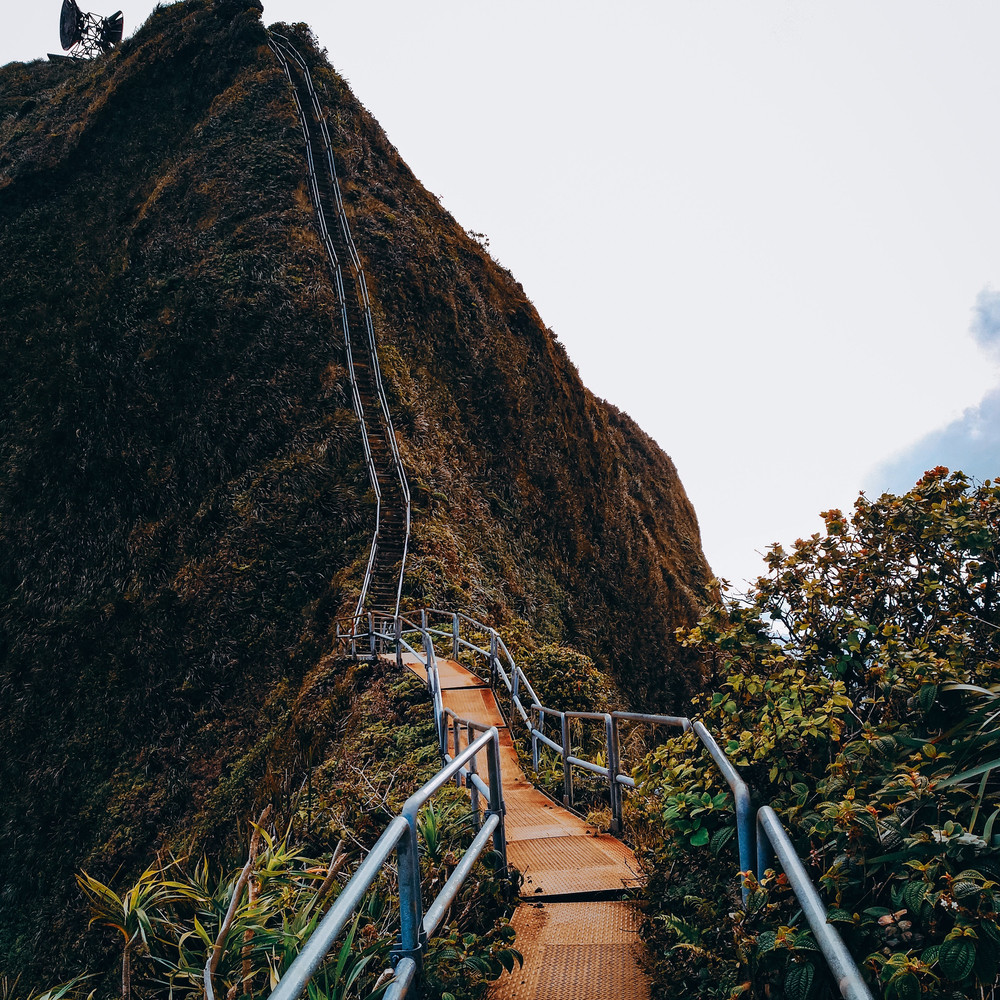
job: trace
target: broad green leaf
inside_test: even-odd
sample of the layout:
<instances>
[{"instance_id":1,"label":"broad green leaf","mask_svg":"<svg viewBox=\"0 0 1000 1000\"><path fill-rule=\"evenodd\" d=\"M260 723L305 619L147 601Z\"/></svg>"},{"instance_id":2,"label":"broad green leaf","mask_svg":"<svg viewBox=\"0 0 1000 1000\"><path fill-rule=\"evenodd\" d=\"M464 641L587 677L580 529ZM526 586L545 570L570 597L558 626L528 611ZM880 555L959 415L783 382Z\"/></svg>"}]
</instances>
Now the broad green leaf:
<instances>
[{"instance_id":1,"label":"broad green leaf","mask_svg":"<svg viewBox=\"0 0 1000 1000\"><path fill-rule=\"evenodd\" d=\"M775 931L763 931L758 935L757 942L757 950L762 954L769 953L775 949L776 935Z\"/></svg>"},{"instance_id":2,"label":"broad green leaf","mask_svg":"<svg viewBox=\"0 0 1000 1000\"><path fill-rule=\"evenodd\" d=\"M902 900L906 907L911 913L915 914L919 913L920 907L929 888L926 882L911 882L907 884L902 893Z\"/></svg>"},{"instance_id":3,"label":"broad green leaf","mask_svg":"<svg viewBox=\"0 0 1000 1000\"><path fill-rule=\"evenodd\" d=\"M698 847L706 845L709 841L709 834L707 829L702 827L693 834L689 839L690 846Z\"/></svg>"},{"instance_id":4,"label":"broad green leaf","mask_svg":"<svg viewBox=\"0 0 1000 1000\"><path fill-rule=\"evenodd\" d=\"M921 686L918 696L918 703L921 710L926 714L931 710L937 695L937 685L932 683L926 683Z\"/></svg>"},{"instance_id":5,"label":"broad green leaf","mask_svg":"<svg viewBox=\"0 0 1000 1000\"><path fill-rule=\"evenodd\" d=\"M954 882L952 886L952 892L956 899L963 899L982 892L982 887L975 882L966 880Z\"/></svg>"},{"instance_id":6,"label":"broad green leaf","mask_svg":"<svg viewBox=\"0 0 1000 1000\"><path fill-rule=\"evenodd\" d=\"M946 977L955 982L960 982L966 978L972 970L975 962L975 948L972 939L963 937L948 939L941 943L938 959L939 967Z\"/></svg>"},{"instance_id":7,"label":"broad green leaf","mask_svg":"<svg viewBox=\"0 0 1000 1000\"><path fill-rule=\"evenodd\" d=\"M714 854L718 854L733 837L736 831L735 827L723 827L715 832L711 837L710 844L710 849Z\"/></svg>"},{"instance_id":8,"label":"broad green leaf","mask_svg":"<svg viewBox=\"0 0 1000 1000\"><path fill-rule=\"evenodd\" d=\"M940 945L936 944L928 947L923 950L920 955L921 961L923 961L926 965L931 966L938 960L940 951Z\"/></svg>"},{"instance_id":9,"label":"broad green leaf","mask_svg":"<svg viewBox=\"0 0 1000 1000\"><path fill-rule=\"evenodd\" d=\"M921 993L921 988L918 979L911 973L903 973L905 974L894 977L887 986L887 994L891 988L897 1000L919 1000Z\"/></svg>"},{"instance_id":10,"label":"broad green leaf","mask_svg":"<svg viewBox=\"0 0 1000 1000\"><path fill-rule=\"evenodd\" d=\"M809 1000L812 990L815 973L814 967L808 963L793 963L787 969L784 981L784 990L787 1000Z\"/></svg>"}]
</instances>

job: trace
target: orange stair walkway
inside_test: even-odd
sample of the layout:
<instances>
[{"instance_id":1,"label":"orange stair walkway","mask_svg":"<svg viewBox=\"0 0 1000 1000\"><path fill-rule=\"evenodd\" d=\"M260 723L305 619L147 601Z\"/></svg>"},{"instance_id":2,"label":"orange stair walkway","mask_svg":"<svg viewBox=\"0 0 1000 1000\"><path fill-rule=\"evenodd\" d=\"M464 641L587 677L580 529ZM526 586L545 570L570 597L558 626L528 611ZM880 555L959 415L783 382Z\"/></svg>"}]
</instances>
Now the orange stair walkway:
<instances>
[{"instance_id":1,"label":"orange stair walkway","mask_svg":"<svg viewBox=\"0 0 1000 1000\"><path fill-rule=\"evenodd\" d=\"M525 957L524 967L504 976L492 987L491 998L503 1000L649 1000L649 983L640 966L641 945L636 911L631 903L605 898L641 882L634 854L621 841L591 826L538 791L524 776L512 741L491 689L479 678L453 660L437 660L444 705L458 715L499 729L508 859L524 874L523 902L513 917L518 949ZM425 679L424 667L412 656L405 656L403 662ZM476 764L485 779L487 768L485 758Z\"/></svg>"}]
</instances>

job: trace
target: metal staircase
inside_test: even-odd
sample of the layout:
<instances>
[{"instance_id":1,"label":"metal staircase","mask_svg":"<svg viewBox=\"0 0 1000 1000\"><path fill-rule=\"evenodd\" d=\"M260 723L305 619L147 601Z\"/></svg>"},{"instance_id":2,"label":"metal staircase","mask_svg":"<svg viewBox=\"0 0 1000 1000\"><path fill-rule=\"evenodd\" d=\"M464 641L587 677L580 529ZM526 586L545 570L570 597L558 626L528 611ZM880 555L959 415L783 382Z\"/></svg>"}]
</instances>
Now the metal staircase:
<instances>
[{"instance_id":1,"label":"metal staircase","mask_svg":"<svg viewBox=\"0 0 1000 1000\"><path fill-rule=\"evenodd\" d=\"M394 865L399 874L399 940L394 952L395 976L384 992L384 1000L398 1000L412 992L428 940L440 926L476 860L490 842L506 864L509 847L504 813L525 808L517 799L519 781L505 753L512 729L523 726L530 741L536 769L541 746L553 751L563 763L563 802L572 808L574 767L598 775L606 782L613 830L620 831L623 795L636 784L622 768L617 727L621 721L693 730L731 786L736 816L739 871L763 870L780 862L842 996L850 1000L872 1000L872 996L834 926L826 922L826 909L775 812L767 805L754 809L749 789L706 728L695 719L627 713L568 712L543 705L496 630L459 613L424 609L405 619L398 614L410 529L410 497L383 387L365 277L351 235L340 192L326 119L305 61L285 37L272 33L268 40L291 85L303 135L310 188L320 235L330 261L338 300L354 406L360 422L364 457L376 501L376 524L357 607L343 634L352 653L389 654L418 671L428 684L444 767L406 802L345 887L271 995L274 1000L294 1000L303 993L383 868ZM420 807L452 779L467 786L478 833L448 880L425 911L422 897L416 817ZM467 671L472 690L489 692L503 710L507 721L458 712L444 697L438 656L451 658L445 669ZM606 734L603 763L575 756L571 736L574 721L596 723ZM556 1000L537 983L524 990L509 982L496 999L532 996L540 1000ZM510 848L518 863L530 862L530 845L518 846L516 833ZM593 985L571 986L571 996L594 996ZM602 946L581 937L575 946L589 954ZM613 995L622 1000L634 994L619 983ZM593 981L608 981L607 971L598 963ZM206 995L211 999L211 975L206 966ZM596 858L592 869L614 869ZM641 995L642 982L631 983ZM471 667L457 663L461 655ZM622 881L615 868L611 878Z\"/></svg>"},{"instance_id":2,"label":"metal staircase","mask_svg":"<svg viewBox=\"0 0 1000 1000\"><path fill-rule=\"evenodd\" d=\"M395 615L398 611L410 529L410 495L382 383L376 338L364 272L351 233L338 182L326 117L312 81L308 65L287 38L272 32L268 40L292 87L305 144L310 190L317 216L317 225L333 271L354 405L361 428L364 457L376 501L376 523L355 616L357 620L366 609Z\"/></svg>"},{"instance_id":3,"label":"metal staircase","mask_svg":"<svg viewBox=\"0 0 1000 1000\"><path fill-rule=\"evenodd\" d=\"M617 729L619 721L693 729L733 789L738 836L738 862L732 870L763 872L780 864L841 995L846 1000L873 1000L870 990L835 926L827 921L827 910L775 811L765 803L754 811L748 787L702 723L685 718L627 713L567 713L542 704L496 630L459 613L423 609L409 619L401 616L365 616L375 626L372 635L351 635L351 640L395 655L398 662L416 670L428 685L443 762L442 770L408 800L333 905L271 995L271 1000L294 1000L302 994L383 867L391 864L394 855L400 872L400 935L396 951L395 978L384 995L392 1000L407 996L418 980L422 952L489 839L504 860L531 861L531 844L518 845L517 824L535 825L517 798L518 782L504 756L512 728L524 726L535 754L542 744L563 758L565 802L572 803L572 769L582 769L606 778L612 814L619 810L622 792L635 786L617 754ZM421 896L416 817L419 807L447 782L456 778L468 788L478 833L446 884L425 912ZM496 722L459 713L447 703L454 696L456 667L480 679L476 692L490 690L506 714L505 738ZM532 971L526 946L525 979L500 981L493 1000L563 1000L563 993L543 985L550 944L545 941ZM568 733L573 717L601 723L607 735L603 764L574 755ZM561 939L569 932L580 955L600 948L598 915L595 920L573 919L568 928L554 928ZM644 995L642 978L637 969L627 984L614 982L614 1000ZM570 984L565 998L604 997L586 977ZM581 867L578 849L569 858L548 862L561 878L566 870ZM560 720L560 740L545 735L542 721L546 716ZM519 814L510 843L505 813ZM626 922L616 915L619 936ZM529 940L535 929L525 925ZM458 666L460 655L470 666Z\"/></svg>"}]
</instances>

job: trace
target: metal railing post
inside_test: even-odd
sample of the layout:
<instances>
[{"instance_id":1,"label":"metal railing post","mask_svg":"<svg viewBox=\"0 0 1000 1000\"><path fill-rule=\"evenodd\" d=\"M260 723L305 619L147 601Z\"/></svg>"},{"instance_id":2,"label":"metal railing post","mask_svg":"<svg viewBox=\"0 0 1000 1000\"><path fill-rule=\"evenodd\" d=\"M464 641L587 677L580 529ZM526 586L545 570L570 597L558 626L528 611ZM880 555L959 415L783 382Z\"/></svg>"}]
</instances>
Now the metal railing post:
<instances>
[{"instance_id":1,"label":"metal railing post","mask_svg":"<svg viewBox=\"0 0 1000 1000\"><path fill-rule=\"evenodd\" d=\"M427 627L427 612L426 608L422 608L420 613L421 615L421 629L426 631Z\"/></svg>"},{"instance_id":2,"label":"metal railing post","mask_svg":"<svg viewBox=\"0 0 1000 1000\"><path fill-rule=\"evenodd\" d=\"M610 806L612 815L611 832L618 835L621 831L622 825L622 811L621 788L618 782L619 764L619 748L617 723L610 714L606 714L605 718L607 741L607 758Z\"/></svg>"},{"instance_id":3,"label":"metal railing post","mask_svg":"<svg viewBox=\"0 0 1000 1000\"><path fill-rule=\"evenodd\" d=\"M478 775L478 767L476 757L474 754L469 761L470 778L467 783L470 790L470 805L472 812L473 824L476 831L481 830L482 822L479 813L480 808L479 799L479 790L473 776ZM475 731L471 721L467 726L467 739L470 745L475 739Z\"/></svg>"},{"instance_id":4,"label":"metal railing post","mask_svg":"<svg viewBox=\"0 0 1000 1000\"><path fill-rule=\"evenodd\" d=\"M443 712L443 701L440 686L440 679L437 667L433 643L429 633L424 628L421 633L426 659L427 680L429 689L432 695L432 702L435 721L435 730L440 748L447 754L447 726Z\"/></svg>"},{"instance_id":5,"label":"metal railing post","mask_svg":"<svg viewBox=\"0 0 1000 1000\"><path fill-rule=\"evenodd\" d=\"M532 706L532 719L537 721L532 722L531 729L532 765L533 771L537 774L539 769L540 759L539 741L534 731L544 732L544 713L539 712L536 706Z\"/></svg>"},{"instance_id":6,"label":"metal railing post","mask_svg":"<svg viewBox=\"0 0 1000 1000\"><path fill-rule=\"evenodd\" d=\"M757 818L758 832L756 846L756 877L759 882L762 879L765 871L770 868L773 868L775 860L775 855L768 836L760 836L759 830L760 824L760 818L759 814Z\"/></svg>"},{"instance_id":7,"label":"metal railing post","mask_svg":"<svg viewBox=\"0 0 1000 1000\"><path fill-rule=\"evenodd\" d=\"M409 957L420 963L422 947L426 943L423 939L419 857L416 827L416 813L405 816L409 829L401 840L397 852L401 918L399 943L393 954L397 960Z\"/></svg>"},{"instance_id":8,"label":"metal railing post","mask_svg":"<svg viewBox=\"0 0 1000 1000\"><path fill-rule=\"evenodd\" d=\"M569 759L572 753L570 735L570 720L564 711L559 713L561 723L563 756L563 801L566 806L573 807L573 782L571 766Z\"/></svg>"},{"instance_id":9,"label":"metal railing post","mask_svg":"<svg viewBox=\"0 0 1000 1000\"><path fill-rule=\"evenodd\" d=\"M371 653L377 656L376 643L376 639L374 627L374 617L372 612L368 612L367 615L368 629Z\"/></svg>"},{"instance_id":10,"label":"metal railing post","mask_svg":"<svg viewBox=\"0 0 1000 1000\"><path fill-rule=\"evenodd\" d=\"M460 632L460 622L458 613L453 613L452 618L452 659L458 662L460 648L459 644Z\"/></svg>"},{"instance_id":11,"label":"metal railing post","mask_svg":"<svg viewBox=\"0 0 1000 1000\"><path fill-rule=\"evenodd\" d=\"M691 727L707 750L728 783L733 794L737 828L739 862L741 871L752 871L755 859L755 843L754 816L748 787L705 726L699 721L695 721ZM743 893L745 903L748 891L744 888Z\"/></svg>"},{"instance_id":12,"label":"metal railing post","mask_svg":"<svg viewBox=\"0 0 1000 1000\"><path fill-rule=\"evenodd\" d=\"M402 624L401 617L397 615L394 620L395 624L394 629L394 635L396 646L396 656L397 666L402 668L403 664L402 657Z\"/></svg>"},{"instance_id":13,"label":"metal railing post","mask_svg":"<svg viewBox=\"0 0 1000 1000\"><path fill-rule=\"evenodd\" d=\"M454 745L454 755L457 756L461 749L460 740L460 724L457 717L452 719L452 734ZM457 787L462 787L462 772L456 772L455 781ZM446 756L448 751L446 746Z\"/></svg>"},{"instance_id":14,"label":"metal railing post","mask_svg":"<svg viewBox=\"0 0 1000 1000\"><path fill-rule=\"evenodd\" d=\"M487 755L489 775L490 801L489 814L498 816L499 822L493 835L494 847L501 856L504 869L508 864L504 817L505 807L503 800L500 758L499 753L499 734L494 726L492 732L492 738L487 745Z\"/></svg>"},{"instance_id":15,"label":"metal railing post","mask_svg":"<svg viewBox=\"0 0 1000 1000\"><path fill-rule=\"evenodd\" d=\"M498 639L496 631L490 628L490 650L489 654L490 674L490 687L495 689L497 678L497 668L498 658L497 654L498 646Z\"/></svg>"}]
</instances>

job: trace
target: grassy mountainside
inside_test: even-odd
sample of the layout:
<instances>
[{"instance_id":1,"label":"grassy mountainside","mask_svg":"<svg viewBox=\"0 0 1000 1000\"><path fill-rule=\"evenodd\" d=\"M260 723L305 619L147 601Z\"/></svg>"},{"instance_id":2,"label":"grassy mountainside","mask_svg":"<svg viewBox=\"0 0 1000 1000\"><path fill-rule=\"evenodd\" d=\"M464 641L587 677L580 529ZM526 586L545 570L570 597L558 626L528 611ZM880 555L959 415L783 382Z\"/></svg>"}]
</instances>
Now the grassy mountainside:
<instances>
[{"instance_id":1,"label":"grassy mountainside","mask_svg":"<svg viewBox=\"0 0 1000 1000\"><path fill-rule=\"evenodd\" d=\"M312 52L313 71L338 125L332 136L346 202L371 291L393 415L416 500L415 550L407 591L413 603L465 607L493 621L527 618L535 630L582 646L634 696L675 703L700 685L700 678L672 639L676 621L688 619L709 574L701 550L696 518L671 461L629 417L587 391L560 343L542 322L520 284L479 246L420 184L340 77Z\"/></svg>"},{"instance_id":2,"label":"grassy mountainside","mask_svg":"<svg viewBox=\"0 0 1000 1000\"><path fill-rule=\"evenodd\" d=\"M198 846L225 844L277 780L268 762L274 747L304 745L293 706L331 654L333 623L356 599L373 517L327 265L315 233L294 106L255 8L196 0L162 8L112 56L92 63L14 63L0 69L0 392L3 401L0 448L0 837L9 864L0 865L0 951L11 970L40 967L86 920L71 875L84 864L98 875L137 864L153 845L188 834ZM695 620L698 592L708 576L693 512L668 457L623 414L592 396L516 281L483 251L417 182L379 128L299 28L288 29L307 54L328 108L346 197L382 337L384 375L414 496L413 557L405 596L410 605L460 606L520 634L522 643L560 641L590 654L632 698L677 708L703 681L697 661L673 642L672 629Z\"/></svg>"}]
</instances>

